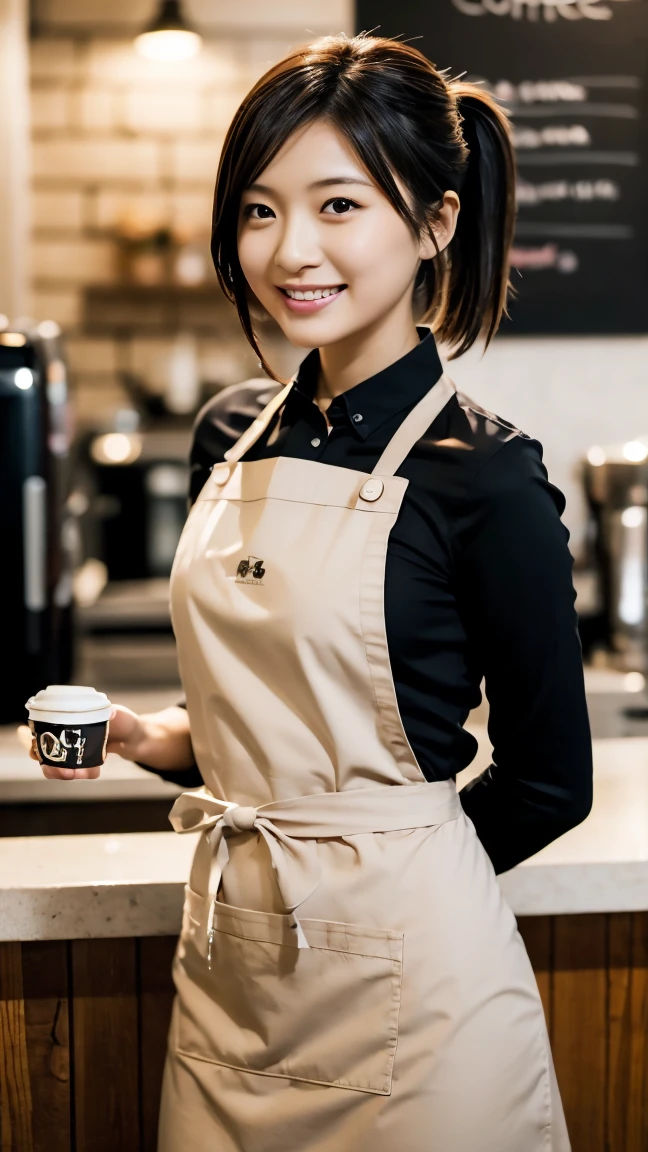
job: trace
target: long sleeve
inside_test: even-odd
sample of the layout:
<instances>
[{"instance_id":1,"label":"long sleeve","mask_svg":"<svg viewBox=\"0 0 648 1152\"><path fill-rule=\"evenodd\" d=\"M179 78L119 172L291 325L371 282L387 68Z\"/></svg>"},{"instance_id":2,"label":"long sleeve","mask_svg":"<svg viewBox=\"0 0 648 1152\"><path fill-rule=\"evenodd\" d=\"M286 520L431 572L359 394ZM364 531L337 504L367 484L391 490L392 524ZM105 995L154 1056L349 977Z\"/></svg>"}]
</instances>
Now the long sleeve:
<instances>
[{"instance_id":1,"label":"long sleeve","mask_svg":"<svg viewBox=\"0 0 648 1152\"><path fill-rule=\"evenodd\" d=\"M473 660L484 675L490 715L488 728L494 760L486 771L460 791L460 799L498 873L513 867L583 820L590 811L592 796L592 751L568 541L569 535L560 518L565 502L561 492L549 483L538 442L516 436L501 446L474 477L474 490L460 532L457 551L458 594Z\"/></svg>"}]
</instances>

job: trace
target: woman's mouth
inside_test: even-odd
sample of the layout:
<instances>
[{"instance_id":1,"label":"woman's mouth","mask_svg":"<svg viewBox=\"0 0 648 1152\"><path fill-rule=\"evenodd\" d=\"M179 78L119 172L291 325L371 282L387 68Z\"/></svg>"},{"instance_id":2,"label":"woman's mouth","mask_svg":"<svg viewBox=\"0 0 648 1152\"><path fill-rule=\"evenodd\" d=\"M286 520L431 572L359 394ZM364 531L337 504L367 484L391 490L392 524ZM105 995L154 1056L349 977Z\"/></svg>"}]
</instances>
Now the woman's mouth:
<instances>
[{"instance_id":1,"label":"woman's mouth","mask_svg":"<svg viewBox=\"0 0 648 1152\"><path fill-rule=\"evenodd\" d=\"M294 312L303 313L311 313L322 309L343 293L347 286L343 284L338 286L302 290L278 288L288 309Z\"/></svg>"}]
</instances>

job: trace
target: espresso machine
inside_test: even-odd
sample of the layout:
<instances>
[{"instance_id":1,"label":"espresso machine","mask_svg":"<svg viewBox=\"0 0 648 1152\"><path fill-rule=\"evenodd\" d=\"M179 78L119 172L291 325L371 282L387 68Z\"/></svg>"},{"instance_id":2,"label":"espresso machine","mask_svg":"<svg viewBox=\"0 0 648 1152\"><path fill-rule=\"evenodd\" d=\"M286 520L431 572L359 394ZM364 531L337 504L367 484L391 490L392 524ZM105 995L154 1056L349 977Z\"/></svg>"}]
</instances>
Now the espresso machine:
<instances>
[{"instance_id":1,"label":"espresso machine","mask_svg":"<svg viewBox=\"0 0 648 1152\"><path fill-rule=\"evenodd\" d=\"M4 543L2 573L3 607L2 616L3 658L0 662L0 724L25 720L25 700L48 683L65 683L71 677L73 660L72 586L76 524L68 506L69 464L69 436L66 370L57 325L46 321L32 329L0 328L0 537Z\"/></svg>"},{"instance_id":2,"label":"espresso machine","mask_svg":"<svg viewBox=\"0 0 648 1152\"><path fill-rule=\"evenodd\" d=\"M593 539L594 560L599 575L602 625L601 636L614 666L629 672L633 671L648 675L648 437L641 437L620 445L594 446L589 450L584 470L584 484L594 528Z\"/></svg>"}]
</instances>

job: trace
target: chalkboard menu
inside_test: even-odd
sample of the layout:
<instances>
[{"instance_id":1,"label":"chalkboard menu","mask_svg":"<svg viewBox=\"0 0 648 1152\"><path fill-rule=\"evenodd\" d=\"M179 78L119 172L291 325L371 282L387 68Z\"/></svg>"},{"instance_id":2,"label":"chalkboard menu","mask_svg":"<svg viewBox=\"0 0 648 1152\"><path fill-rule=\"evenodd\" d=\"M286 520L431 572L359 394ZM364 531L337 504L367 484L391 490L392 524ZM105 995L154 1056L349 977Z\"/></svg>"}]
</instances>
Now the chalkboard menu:
<instances>
[{"instance_id":1,"label":"chalkboard menu","mask_svg":"<svg viewBox=\"0 0 648 1152\"><path fill-rule=\"evenodd\" d=\"M648 326L648 0L400 0L357 0L357 29L409 40L439 67L480 82L498 98L512 119L518 166L518 213L511 280L519 294L511 306L511 321L503 328L513 333L579 334L647 332Z\"/></svg>"}]
</instances>

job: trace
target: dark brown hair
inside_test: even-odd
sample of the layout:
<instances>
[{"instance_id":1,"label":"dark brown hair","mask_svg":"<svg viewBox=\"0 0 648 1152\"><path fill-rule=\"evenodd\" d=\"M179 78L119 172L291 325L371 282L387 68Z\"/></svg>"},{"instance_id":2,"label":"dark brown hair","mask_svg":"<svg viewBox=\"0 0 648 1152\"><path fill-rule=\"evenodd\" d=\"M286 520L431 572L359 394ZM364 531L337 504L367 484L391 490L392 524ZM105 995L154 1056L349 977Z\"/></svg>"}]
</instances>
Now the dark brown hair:
<instances>
[{"instance_id":1,"label":"dark brown hair","mask_svg":"<svg viewBox=\"0 0 648 1152\"><path fill-rule=\"evenodd\" d=\"M429 320L439 340L454 349L451 359L463 353L482 335L488 345L506 309L509 286L509 252L513 235L515 207L515 162L507 118L490 95L475 85L448 79L424 55L407 43L363 34L351 38L345 35L324 37L289 54L260 78L236 112L224 142L216 183L211 250L221 289L237 308L244 332L269 376L278 379L260 352L249 309L248 288L238 259L237 232L241 195L266 167L295 130L315 120L326 120L344 136L365 168L418 238L429 231L447 189L460 194L461 206L454 238L444 250L420 265L415 294L421 319ZM411 208L400 194L393 175L397 176L410 195Z\"/></svg>"}]
</instances>

